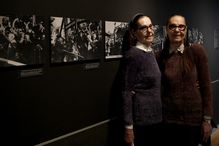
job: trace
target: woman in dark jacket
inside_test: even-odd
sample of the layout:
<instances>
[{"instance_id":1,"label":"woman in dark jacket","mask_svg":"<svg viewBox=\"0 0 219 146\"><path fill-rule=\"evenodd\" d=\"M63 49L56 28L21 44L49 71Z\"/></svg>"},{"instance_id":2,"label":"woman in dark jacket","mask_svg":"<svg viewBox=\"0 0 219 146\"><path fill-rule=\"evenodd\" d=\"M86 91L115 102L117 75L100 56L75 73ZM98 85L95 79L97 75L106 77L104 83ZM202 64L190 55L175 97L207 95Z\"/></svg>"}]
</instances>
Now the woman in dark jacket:
<instances>
[{"instance_id":1,"label":"woman in dark jacket","mask_svg":"<svg viewBox=\"0 0 219 146\"><path fill-rule=\"evenodd\" d=\"M160 93L161 80L161 76L159 68L151 46L152 42L154 38L154 34L153 25L150 18L142 14L138 14L133 17L129 24L128 39L129 40L125 45L127 46L124 55L122 62L123 62L123 75L122 86L123 108L123 115L125 130L125 142L131 146L133 145L138 146L148 146L152 145L156 146L158 141L159 128L159 124L162 120L162 111Z\"/></svg>"},{"instance_id":2,"label":"woman in dark jacket","mask_svg":"<svg viewBox=\"0 0 219 146\"><path fill-rule=\"evenodd\" d=\"M186 21L184 17L180 15L172 15L168 20L166 26L167 37L165 43L164 48L161 53L159 61L160 67L162 74L162 96L163 116L165 132L163 135L165 138L166 145L171 146L197 146L202 143L202 145L209 143L210 139L209 137L212 129L211 124L211 119L213 114L212 103L212 95L210 73L209 74L208 61L207 56L205 50L202 45L198 44L189 44L186 39L187 30Z\"/></svg>"}]
</instances>

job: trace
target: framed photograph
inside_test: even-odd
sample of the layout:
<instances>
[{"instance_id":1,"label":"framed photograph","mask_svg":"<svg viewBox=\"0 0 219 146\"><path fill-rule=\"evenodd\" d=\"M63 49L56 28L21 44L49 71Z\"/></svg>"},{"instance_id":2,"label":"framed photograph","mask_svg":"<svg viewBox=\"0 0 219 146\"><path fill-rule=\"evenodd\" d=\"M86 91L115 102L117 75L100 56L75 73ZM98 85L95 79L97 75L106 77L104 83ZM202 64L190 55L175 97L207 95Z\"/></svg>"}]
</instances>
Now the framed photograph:
<instances>
[{"instance_id":1,"label":"framed photograph","mask_svg":"<svg viewBox=\"0 0 219 146\"><path fill-rule=\"evenodd\" d=\"M164 42L166 34L165 27L165 26L154 25L154 39L152 45L153 50L156 52L158 52L162 50L164 46Z\"/></svg>"},{"instance_id":2,"label":"framed photograph","mask_svg":"<svg viewBox=\"0 0 219 146\"><path fill-rule=\"evenodd\" d=\"M192 43L204 44L204 37L203 33L198 30L199 29L194 27L189 29L188 30L188 40L191 44Z\"/></svg>"},{"instance_id":3,"label":"framed photograph","mask_svg":"<svg viewBox=\"0 0 219 146\"><path fill-rule=\"evenodd\" d=\"M43 64L43 53L42 53L45 48L45 21L43 17L38 16L34 15L24 16L14 16L10 15L12 16L0 16L0 67L16 66L20 66L33 65Z\"/></svg>"},{"instance_id":4,"label":"framed photograph","mask_svg":"<svg viewBox=\"0 0 219 146\"><path fill-rule=\"evenodd\" d=\"M50 17L51 21L51 63L66 63L84 61L100 59L100 49L102 44L102 22L99 20L91 20L74 18L58 17Z\"/></svg>"},{"instance_id":5,"label":"framed photograph","mask_svg":"<svg viewBox=\"0 0 219 146\"><path fill-rule=\"evenodd\" d=\"M154 39L152 44L152 48L153 48L155 52L160 51L164 48L164 41L167 34L166 33L166 26L164 26L154 25ZM204 42L204 37L203 33L198 30L198 28L190 28L192 29L188 29L188 40L190 43L194 43L203 44Z\"/></svg>"},{"instance_id":6,"label":"framed photograph","mask_svg":"<svg viewBox=\"0 0 219 146\"><path fill-rule=\"evenodd\" d=\"M105 22L105 59L120 58L122 57L122 47L123 37L125 33L125 32L128 28L128 23L126 22L107 21L105 21Z\"/></svg>"}]
</instances>

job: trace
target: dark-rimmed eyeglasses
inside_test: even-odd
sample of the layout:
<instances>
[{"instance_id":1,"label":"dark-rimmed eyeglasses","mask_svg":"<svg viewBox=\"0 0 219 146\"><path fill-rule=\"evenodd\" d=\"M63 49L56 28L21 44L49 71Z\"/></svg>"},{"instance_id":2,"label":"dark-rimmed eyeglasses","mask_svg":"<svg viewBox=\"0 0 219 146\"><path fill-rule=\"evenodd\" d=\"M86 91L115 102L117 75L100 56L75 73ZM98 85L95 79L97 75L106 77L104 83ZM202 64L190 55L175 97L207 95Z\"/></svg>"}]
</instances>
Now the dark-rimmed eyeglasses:
<instances>
[{"instance_id":1,"label":"dark-rimmed eyeglasses","mask_svg":"<svg viewBox=\"0 0 219 146\"><path fill-rule=\"evenodd\" d=\"M177 25L173 24L169 24L171 25L168 25L168 29L173 30L171 31L176 30L177 27L179 29L177 30L184 31L185 30L187 26L183 24Z\"/></svg>"},{"instance_id":2,"label":"dark-rimmed eyeglasses","mask_svg":"<svg viewBox=\"0 0 219 146\"><path fill-rule=\"evenodd\" d=\"M139 25L138 30L146 30L151 29L149 30L154 30L154 27L151 23L149 26L143 25L144 26L140 26Z\"/></svg>"}]
</instances>

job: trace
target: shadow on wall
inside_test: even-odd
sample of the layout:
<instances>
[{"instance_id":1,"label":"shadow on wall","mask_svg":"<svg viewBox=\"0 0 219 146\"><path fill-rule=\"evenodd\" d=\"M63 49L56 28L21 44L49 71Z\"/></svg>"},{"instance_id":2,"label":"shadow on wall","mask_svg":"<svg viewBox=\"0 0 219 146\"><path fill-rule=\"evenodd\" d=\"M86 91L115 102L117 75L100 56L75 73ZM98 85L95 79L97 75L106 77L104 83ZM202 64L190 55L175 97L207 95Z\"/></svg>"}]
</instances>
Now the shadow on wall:
<instances>
[{"instance_id":1,"label":"shadow on wall","mask_svg":"<svg viewBox=\"0 0 219 146\"><path fill-rule=\"evenodd\" d=\"M122 61L118 62L120 63L115 77L111 88L109 109L109 113L111 120L108 125L108 135L107 146L125 146L124 139L124 125L122 119L122 98L121 94L122 74Z\"/></svg>"}]
</instances>

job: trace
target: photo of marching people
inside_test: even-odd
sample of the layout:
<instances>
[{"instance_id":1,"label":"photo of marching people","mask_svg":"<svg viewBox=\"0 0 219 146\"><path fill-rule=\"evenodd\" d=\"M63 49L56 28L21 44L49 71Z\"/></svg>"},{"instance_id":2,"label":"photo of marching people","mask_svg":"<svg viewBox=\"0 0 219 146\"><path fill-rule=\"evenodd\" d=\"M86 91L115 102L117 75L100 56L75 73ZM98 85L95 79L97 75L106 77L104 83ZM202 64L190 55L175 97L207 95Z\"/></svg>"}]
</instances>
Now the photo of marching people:
<instances>
[{"instance_id":1,"label":"photo of marching people","mask_svg":"<svg viewBox=\"0 0 219 146\"><path fill-rule=\"evenodd\" d=\"M42 52L45 46L45 32L44 19L39 17L35 15L30 15L32 16L0 16L0 67L5 66L20 66L38 64L42 64L43 62L42 56Z\"/></svg>"},{"instance_id":2,"label":"photo of marching people","mask_svg":"<svg viewBox=\"0 0 219 146\"><path fill-rule=\"evenodd\" d=\"M99 59L100 57L100 50L102 43L102 25L101 21L92 21L85 19L66 18L62 17L51 17L51 63L73 62L87 60Z\"/></svg>"},{"instance_id":3,"label":"photo of marching people","mask_svg":"<svg viewBox=\"0 0 219 146\"><path fill-rule=\"evenodd\" d=\"M154 39L152 43L152 47L154 52L159 52L163 49L164 41L166 33L165 30L165 26L154 25Z\"/></svg>"},{"instance_id":4,"label":"photo of marching people","mask_svg":"<svg viewBox=\"0 0 219 146\"><path fill-rule=\"evenodd\" d=\"M117 58L121 58L122 56L122 47L123 37L125 33L128 28L128 23L126 22L120 22L110 21L106 21L105 24L105 59Z\"/></svg>"},{"instance_id":5,"label":"photo of marching people","mask_svg":"<svg viewBox=\"0 0 219 146\"><path fill-rule=\"evenodd\" d=\"M124 22L118 22L110 21L106 21L105 24L105 57L106 59L115 58L121 58L122 56L122 43L125 32L128 28L128 23ZM152 48L153 48L155 52L159 51L163 48L163 44L165 36L165 28L164 26L154 25L154 40L152 44Z\"/></svg>"},{"instance_id":6,"label":"photo of marching people","mask_svg":"<svg viewBox=\"0 0 219 146\"><path fill-rule=\"evenodd\" d=\"M106 21L105 22L105 59L117 58L121 58L122 56L122 43L125 32L128 28L128 23L124 22ZM167 26L161 26L156 24L153 28L154 30L154 39L152 45L154 52L159 52L163 49L164 45L164 41L166 36L165 27ZM202 33L197 29L199 28L190 28L192 29L188 29L188 41L191 43L196 43L203 44L204 42L204 37Z\"/></svg>"},{"instance_id":7,"label":"photo of marching people","mask_svg":"<svg viewBox=\"0 0 219 146\"><path fill-rule=\"evenodd\" d=\"M188 38L190 43L193 43L204 44L204 37L202 33L202 32L199 31L198 28L190 28L192 29L188 29Z\"/></svg>"},{"instance_id":8,"label":"photo of marching people","mask_svg":"<svg viewBox=\"0 0 219 146\"><path fill-rule=\"evenodd\" d=\"M154 25L154 40L152 44L152 47L155 52L158 52L162 50L164 46L162 45L164 45L164 41L166 36L165 26ZM190 29L188 29L188 34L187 38L189 43L193 43L204 44L204 37L203 33L198 30L198 28L193 28L193 27Z\"/></svg>"}]
</instances>

